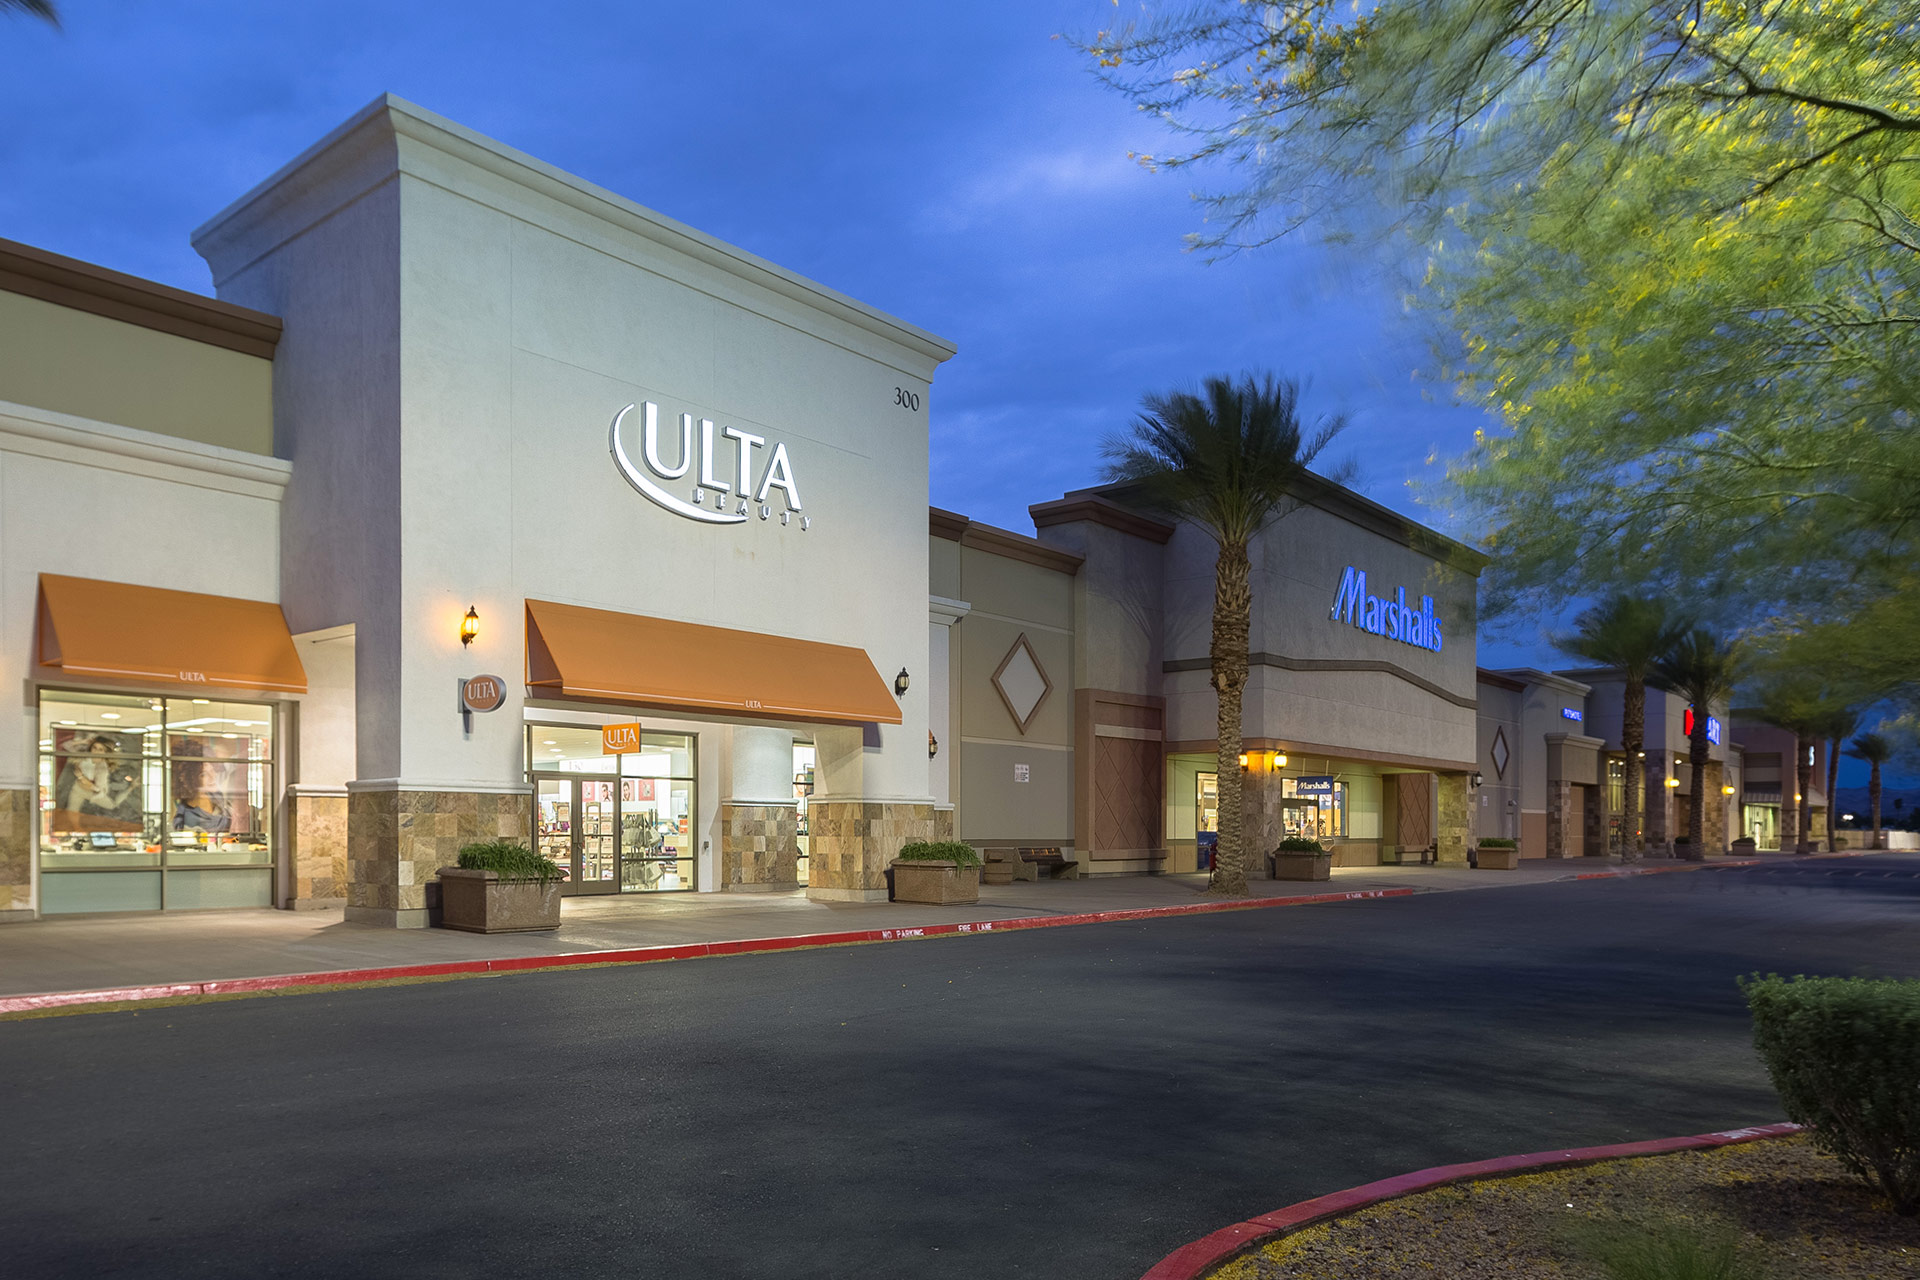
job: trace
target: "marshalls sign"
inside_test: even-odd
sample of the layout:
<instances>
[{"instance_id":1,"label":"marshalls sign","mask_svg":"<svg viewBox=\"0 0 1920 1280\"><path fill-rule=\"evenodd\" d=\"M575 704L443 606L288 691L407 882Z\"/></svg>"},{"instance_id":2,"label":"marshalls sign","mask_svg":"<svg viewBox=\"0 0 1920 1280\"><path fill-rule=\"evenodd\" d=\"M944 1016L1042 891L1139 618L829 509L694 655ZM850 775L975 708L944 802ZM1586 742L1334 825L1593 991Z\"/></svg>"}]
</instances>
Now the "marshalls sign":
<instances>
[{"instance_id":1,"label":"marshalls sign","mask_svg":"<svg viewBox=\"0 0 1920 1280\"><path fill-rule=\"evenodd\" d=\"M1367 573L1350 566L1343 572L1330 615L1336 622L1348 622L1362 630L1381 637L1437 652L1443 647L1442 622L1435 612L1433 597L1422 595L1418 609L1408 606L1405 587L1399 587L1394 596L1384 598L1369 593Z\"/></svg>"}]
</instances>

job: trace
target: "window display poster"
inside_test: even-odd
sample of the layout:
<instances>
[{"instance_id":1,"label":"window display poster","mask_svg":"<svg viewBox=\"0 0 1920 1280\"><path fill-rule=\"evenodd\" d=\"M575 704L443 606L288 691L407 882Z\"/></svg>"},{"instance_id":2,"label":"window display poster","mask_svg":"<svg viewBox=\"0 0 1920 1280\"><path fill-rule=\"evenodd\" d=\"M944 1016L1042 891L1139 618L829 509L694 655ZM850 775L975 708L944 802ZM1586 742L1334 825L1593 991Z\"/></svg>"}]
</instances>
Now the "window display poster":
<instances>
[{"instance_id":1,"label":"window display poster","mask_svg":"<svg viewBox=\"0 0 1920 1280\"><path fill-rule=\"evenodd\" d=\"M54 783L54 806L50 821L54 832L96 832L137 833L143 830L143 790L141 770L142 734L101 731L88 728L55 728L52 736L57 766Z\"/></svg>"},{"instance_id":2,"label":"window display poster","mask_svg":"<svg viewBox=\"0 0 1920 1280\"><path fill-rule=\"evenodd\" d=\"M176 831L199 831L213 833L250 832L253 828L247 788L247 738L176 734L170 739L171 773L174 806L172 828Z\"/></svg>"}]
</instances>

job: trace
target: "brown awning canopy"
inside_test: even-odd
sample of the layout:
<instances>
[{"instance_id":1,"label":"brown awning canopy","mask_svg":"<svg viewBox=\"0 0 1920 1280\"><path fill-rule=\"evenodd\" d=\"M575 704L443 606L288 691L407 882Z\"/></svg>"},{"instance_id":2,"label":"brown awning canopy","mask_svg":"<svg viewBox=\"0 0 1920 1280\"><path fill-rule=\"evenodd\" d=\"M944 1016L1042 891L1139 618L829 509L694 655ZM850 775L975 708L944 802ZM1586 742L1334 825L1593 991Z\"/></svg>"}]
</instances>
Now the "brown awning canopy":
<instances>
[{"instance_id":1,"label":"brown awning canopy","mask_svg":"<svg viewBox=\"0 0 1920 1280\"><path fill-rule=\"evenodd\" d=\"M890 691L863 649L529 599L526 603L527 685L571 697L657 708L836 723L902 723L902 715Z\"/></svg>"},{"instance_id":2,"label":"brown awning canopy","mask_svg":"<svg viewBox=\"0 0 1920 1280\"><path fill-rule=\"evenodd\" d=\"M67 674L138 681L143 685L200 690L215 687L238 690L305 693L308 683L279 604L42 573L39 578L37 636L39 665Z\"/></svg>"}]
</instances>

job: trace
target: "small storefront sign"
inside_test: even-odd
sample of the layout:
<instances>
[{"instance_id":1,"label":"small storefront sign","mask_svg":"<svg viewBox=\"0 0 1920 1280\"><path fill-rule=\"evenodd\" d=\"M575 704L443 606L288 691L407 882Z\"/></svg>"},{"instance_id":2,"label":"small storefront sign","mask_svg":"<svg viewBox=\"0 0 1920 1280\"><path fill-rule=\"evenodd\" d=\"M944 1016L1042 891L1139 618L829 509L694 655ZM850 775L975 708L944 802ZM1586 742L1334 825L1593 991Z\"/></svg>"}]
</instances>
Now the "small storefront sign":
<instances>
[{"instance_id":1,"label":"small storefront sign","mask_svg":"<svg viewBox=\"0 0 1920 1280\"><path fill-rule=\"evenodd\" d=\"M462 709L471 712L493 712L503 705L506 697L506 685L501 677L494 675L480 675L463 680L461 691Z\"/></svg>"},{"instance_id":2,"label":"small storefront sign","mask_svg":"<svg viewBox=\"0 0 1920 1280\"><path fill-rule=\"evenodd\" d=\"M1717 745L1721 744L1722 732L1721 722L1715 717L1709 716L1706 722L1706 737L1711 744ZM1693 707L1687 707L1683 714L1683 735L1690 738L1694 731L1695 713Z\"/></svg>"},{"instance_id":3,"label":"small storefront sign","mask_svg":"<svg viewBox=\"0 0 1920 1280\"><path fill-rule=\"evenodd\" d=\"M1335 780L1332 776L1321 776L1302 776L1295 779L1295 794L1301 796L1333 796Z\"/></svg>"},{"instance_id":4,"label":"small storefront sign","mask_svg":"<svg viewBox=\"0 0 1920 1280\"><path fill-rule=\"evenodd\" d=\"M1561 708L1561 716L1565 719L1577 723L1583 721L1583 713L1581 709L1567 708Z\"/></svg>"},{"instance_id":5,"label":"small storefront sign","mask_svg":"<svg viewBox=\"0 0 1920 1280\"><path fill-rule=\"evenodd\" d=\"M640 725L634 722L602 726L602 754L615 755L640 751Z\"/></svg>"}]
</instances>

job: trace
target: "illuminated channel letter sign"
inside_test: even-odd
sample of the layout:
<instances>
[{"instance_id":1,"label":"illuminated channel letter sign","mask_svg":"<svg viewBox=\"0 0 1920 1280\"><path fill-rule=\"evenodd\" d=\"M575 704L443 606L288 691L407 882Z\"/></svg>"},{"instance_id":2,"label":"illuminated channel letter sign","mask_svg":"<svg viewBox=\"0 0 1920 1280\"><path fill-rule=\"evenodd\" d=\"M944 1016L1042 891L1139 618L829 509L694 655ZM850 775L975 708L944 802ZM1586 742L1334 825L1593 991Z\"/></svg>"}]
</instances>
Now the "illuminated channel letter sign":
<instances>
[{"instance_id":1,"label":"illuminated channel letter sign","mask_svg":"<svg viewBox=\"0 0 1920 1280\"><path fill-rule=\"evenodd\" d=\"M1329 776L1302 776L1295 779L1295 794L1301 796L1332 796L1334 792L1335 777Z\"/></svg>"},{"instance_id":2,"label":"illuminated channel letter sign","mask_svg":"<svg viewBox=\"0 0 1920 1280\"><path fill-rule=\"evenodd\" d=\"M1421 596L1419 609L1408 606L1405 587L1398 588L1394 596L1385 598L1369 594L1366 571L1349 566L1344 570L1330 615L1334 621L1347 622L1374 635L1436 652L1441 651L1443 645L1442 622L1435 612L1433 597Z\"/></svg>"},{"instance_id":3,"label":"illuminated channel letter sign","mask_svg":"<svg viewBox=\"0 0 1920 1280\"><path fill-rule=\"evenodd\" d=\"M1721 744L1722 732L1721 722L1717 718L1709 716L1706 722L1706 735L1711 744L1717 745ZM1694 709L1688 706L1683 713L1683 735L1690 738L1694 730Z\"/></svg>"},{"instance_id":4,"label":"illuminated channel letter sign","mask_svg":"<svg viewBox=\"0 0 1920 1280\"><path fill-rule=\"evenodd\" d=\"M811 518L802 514L802 503L785 443L774 442L756 476L756 451L765 451L768 439L729 425L718 430L712 419L696 419L689 413L681 413L674 464L670 465L662 458L658 407L652 402L627 405L614 416L609 431L609 449L619 473L641 494L675 515L710 524L743 524L756 517L764 522L776 515L772 494L779 490L779 522L783 525L797 522L802 531L810 528ZM622 437L623 426L636 408L641 409L639 429L643 466L634 462ZM668 490L665 482L684 482L697 467L697 475L681 496Z\"/></svg>"}]
</instances>

